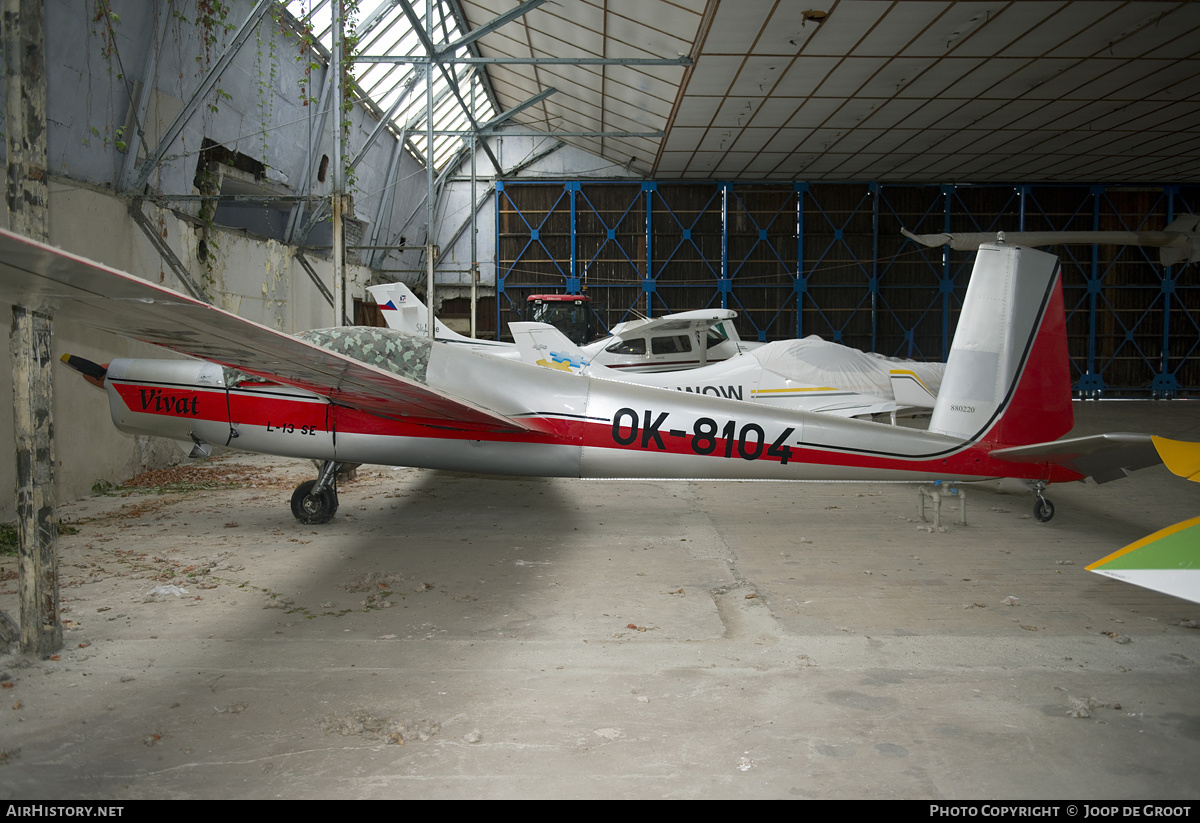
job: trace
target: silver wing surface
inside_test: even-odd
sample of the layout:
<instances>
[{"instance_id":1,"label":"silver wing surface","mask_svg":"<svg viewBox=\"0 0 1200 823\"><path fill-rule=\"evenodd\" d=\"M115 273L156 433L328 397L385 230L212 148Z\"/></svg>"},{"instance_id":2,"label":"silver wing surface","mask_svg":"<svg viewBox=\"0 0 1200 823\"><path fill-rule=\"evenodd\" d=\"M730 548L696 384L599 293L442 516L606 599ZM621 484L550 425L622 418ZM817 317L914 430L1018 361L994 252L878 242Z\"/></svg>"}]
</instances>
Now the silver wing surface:
<instances>
[{"instance_id":1,"label":"silver wing surface","mask_svg":"<svg viewBox=\"0 0 1200 823\"><path fill-rule=\"evenodd\" d=\"M398 371L387 370L272 329L161 286L18 235L0 229L0 299L38 311L66 317L87 326L228 366L279 383L294 386L326 397L334 403L384 417L421 419L457 428L502 432L526 431L527 427L469 400L430 387L424 383L429 341L405 336L408 348Z\"/></svg>"}]
</instances>

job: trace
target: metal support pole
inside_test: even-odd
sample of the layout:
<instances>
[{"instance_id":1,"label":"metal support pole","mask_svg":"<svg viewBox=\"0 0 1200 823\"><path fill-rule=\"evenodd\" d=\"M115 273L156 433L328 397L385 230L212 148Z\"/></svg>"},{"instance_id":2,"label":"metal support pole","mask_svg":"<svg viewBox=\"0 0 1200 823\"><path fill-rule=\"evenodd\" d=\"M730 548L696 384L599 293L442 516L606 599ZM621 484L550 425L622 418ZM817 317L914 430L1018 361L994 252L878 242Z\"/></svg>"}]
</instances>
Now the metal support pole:
<instances>
[{"instance_id":1,"label":"metal support pole","mask_svg":"<svg viewBox=\"0 0 1200 823\"><path fill-rule=\"evenodd\" d=\"M311 194L314 163L314 159L320 140L320 135L324 130L328 112L328 98L332 84L329 76L323 84L319 103L315 113L310 110L310 124L306 157L302 167L300 182L296 192L303 194ZM309 224L303 223L306 206L304 200L296 204L291 211L285 234L288 243L302 243L306 238L306 232L316 221Z\"/></svg>"},{"instance_id":2,"label":"metal support pole","mask_svg":"<svg viewBox=\"0 0 1200 823\"><path fill-rule=\"evenodd\" d=\"M331 199L332 225L332 256L334 281L333 285L335 325L346 325L345 249L343 223L345 201L344 134L343 121L346 116L344 109L345 91L343 87L344 35L344 21L339 0L332 1L332 54L330 64L330 78L332 85L332 105L336 114L333 120L332 172L333 176Z\"/></svg>"},{"instance_id":3,"label":"metal support pole","mask_svg":"<svg viewBox=\"0 0 1200 823\"><path fill-rule=\"evenodd\" d=\"M472 205L470 220L470 252L472 273L471 277L470 322L469 334L471 338L477 338L477 313L479 277L477 243L477 163L476 159L477 153L476 136L473 132L470 139L471 173L471 201ZM470 96L470 102L473 112L475 105L476 72L471 75ZM447 244L447 248L453 249L453 242Z\"/></svg>"},{"instance_id":4,"label":"metal support pole","mask_svg":"<svg viewBox=\"0 0 1200 823\"><path fill-rule=\"evenodd\" d=\"M948 246L942 248L941 307L941 361L945 362L948 358L949 350L952 339L950 324L953 290L953 274ZM943 225L944 231L949 232L952 224L951 219L953 191L953 186L943 186L941 192L943 203Z\"/></svg>"},{"instance_id":5,"label":"metal support pole","mask_svg":"<svg viewBox=\"0 0 1200 823\"><path fill-rule=\"evenodd\" d=\"M871 322L871 351L878 351L879 299L880 288L878 263L879 215L880 188L878 183L872 183L869 187L872 211L872 256L869 283L871 306L870 316Z\"/></svg>"},{"instance_id":6,"label":"metal support pole","mask_svg":"<svg viewBox=\"0 0 1200 823\"><path fill-rule=\"evenodd\" d=\"M332 243L334 314L334 324L339 326L348 324L346 318L345 259L345 249L343 227L343 195L335 192L332 196Z\"/></svg>"},{"instance_id":7,"label":"metal support pole","mask_svg":"<svg viewBox=\"0 0 1200 823\"><path fill-rule=\"evenodd\" d=\"M806 291L804 279L804 195L807 190L806 184L794 184L796 199L796 235L797 239L796 256L796 281L793 286L796 297L796 338L800 339L804 336L803 311L803 302Z\"/></svg>"},{"instance_id":8,"label":"metal support pole","mask_svg":"<svg viewBox=\"0 0 1200 823\"><path fill-rule=\"evenodd\" d=\"M430 339L435 339L435 292L434 261L435 247L433 241L435 210L434 171L434 157L435 151L433 129L434 125L433 88L433 74L430 70L426 75L427 87L426 91L427 105L426 119L427 133L425 152L425 159L427 170L427 213L426 247L427 287L426 292L427 314L427 323ZM426 0L426 24L429 26L427 40L431 45L433 32L432 0ZM495 162L496 170L500 170L499 162ZM411 12L410 8L405 4L406 11ZM431 57L434 49L430 46Z\"/></svg>"},{"instance_id":9,"label":"metal support pole","mask_svg":"<svg viewBox=\"0 0 1200 823\"><path fill-rule=\"evenodd\" d=\"M721 261L720 274L721 286L724 287L729 277L728 247L729 243L729 220L728 197L730 183L720 183L721 197ZM721 292L721 308L728 308L728 292L722 287Z\"/></svg>"},{"instance_id":10,"label":"metal support pole","mask_svg":"<svg viewBox=\"0 0 1200 823\"><path fill-rule=\"evenodd\" d=\"M385 223L389 223L399 170L401 166L404 151L403 133L393 146L386 175L370 237L370 245L380 246ZM371 252L370 263L372 268L380 268L386 259L389 247L382 247Z\"/></svg>"}]
</instances>

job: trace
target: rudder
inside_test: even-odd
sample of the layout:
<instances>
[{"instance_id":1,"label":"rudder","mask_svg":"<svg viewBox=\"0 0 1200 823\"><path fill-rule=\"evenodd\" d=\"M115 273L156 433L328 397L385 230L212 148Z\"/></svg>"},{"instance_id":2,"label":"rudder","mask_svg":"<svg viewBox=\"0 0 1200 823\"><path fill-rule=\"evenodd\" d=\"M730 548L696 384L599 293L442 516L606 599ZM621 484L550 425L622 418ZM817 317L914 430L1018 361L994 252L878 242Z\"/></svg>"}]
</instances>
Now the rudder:
<instances>
[{"instance_id":1,"label":"rudder","mask_svg":"<svg viewBox=\"0 0 1200 823\"><path fill-rule=\"evenodd\" d=\"M1053 441L1072 429L1073 417L1064 305L1058 257L1027 248L1000 244L980 246L929 427L930 431L997 445L1014 446Z\"/></svg>"}]
</instances>

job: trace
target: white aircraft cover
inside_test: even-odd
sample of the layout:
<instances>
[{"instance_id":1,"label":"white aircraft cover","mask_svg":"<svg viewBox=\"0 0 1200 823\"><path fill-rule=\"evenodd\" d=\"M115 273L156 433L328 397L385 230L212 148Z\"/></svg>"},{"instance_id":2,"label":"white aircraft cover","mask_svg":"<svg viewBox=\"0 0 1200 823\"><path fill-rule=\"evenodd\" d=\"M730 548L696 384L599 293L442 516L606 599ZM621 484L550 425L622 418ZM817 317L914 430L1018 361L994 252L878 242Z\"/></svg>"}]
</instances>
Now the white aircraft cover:
<instances>
[{"instance_id":1,"label":"white aircraft cover","mask_svg":"<svg viewBox=\"0 0 1200 823\"><path fill-rule=\"evenodd\" d=\"M882 398L893 398L890 376L890 369L911 369L935 394L940 386L945 369L945 363L913 361L864 352L844 345L826 341L814 334L802 339L771 342L747 354L759 359L763 367L790 379L819 386L833 387Z\"/></svg>"}]
</instances>

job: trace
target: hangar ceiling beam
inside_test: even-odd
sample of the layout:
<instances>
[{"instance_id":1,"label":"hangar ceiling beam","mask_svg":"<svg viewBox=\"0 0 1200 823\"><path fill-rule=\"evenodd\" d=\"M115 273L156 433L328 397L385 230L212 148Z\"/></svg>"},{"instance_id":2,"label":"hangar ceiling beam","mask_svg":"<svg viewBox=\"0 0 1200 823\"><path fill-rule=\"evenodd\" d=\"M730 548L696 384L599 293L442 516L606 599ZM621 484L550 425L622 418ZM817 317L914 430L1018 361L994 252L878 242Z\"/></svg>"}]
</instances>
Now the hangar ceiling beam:
<instances>
[{"instance_id":1,"label":"hangar ceiling beam","mask_svg":"<svg viewBox=\"0 0 1200 823\"><path fill-rule=\"evenodd\" d=\"M527 0L508 12L501 14L455 41L448 44L431 56L436 60L444 61L457 50L471 43L544 4L548 0Z\"/></svg>"},{"instance_id":2,"label":"hangar ceiling beam","mask_svg":"<svg viewBox=\"0 0 1200 823\"><path fill-rule=\"evenodd\" d=\"M387 13L397 6L397 0L390 0L390 2L384 2L379 4L358 26L358 32L360 40L365 40L374 29L377 26L386 18Z\"/></svg>"},{"instance_id":3,"label":"hangar ceiling beam","mask_svg":"<svg viewBox=\"0 0 1200 823\"><path fill-rule=\"evenodd\" d=\"M383 117L378 122L356 156L351 162L351 168L357 167L381 134L386 131L394 118L408 98L417 83L423 78L428 67L422 66L412 73L404 82L404 87L400 92L395 101ZM399 142L403 142L402 138Z\"/></svg>"},{"instance_id":4,"label":"hangar ceiling beam","mask_svg":"<svg viewBox=\"0 0 1200 823\"><path fill-rule=\"evenodd\" d=\"M646 66L691 66L694 60L688 57L666 58L541 57L480 57L452 57L437 61L449 65L596 65L603 66L612 65L627 66L631 65ZM356 63L424 64L429 62L429 58L420 56L359 55L354 58Z\"/></svg>"},{"instance_id":5,"label":"hangar ceiling beam","mask_svg":"<svg viewBox=\"0 0 1200 823\"><path fill-rule=\"evenodd\" d=\"M570 137L621 137L662 138L666 133L662 131L640 132L606 131L551 131L532 131L506 130L502 132L484 132L488 136L495 136L500 135L512 137L553 137L557 138ZM476 133L468 130L435 130L434 135L469 136Z\"/></svg>"}]
</instances>

